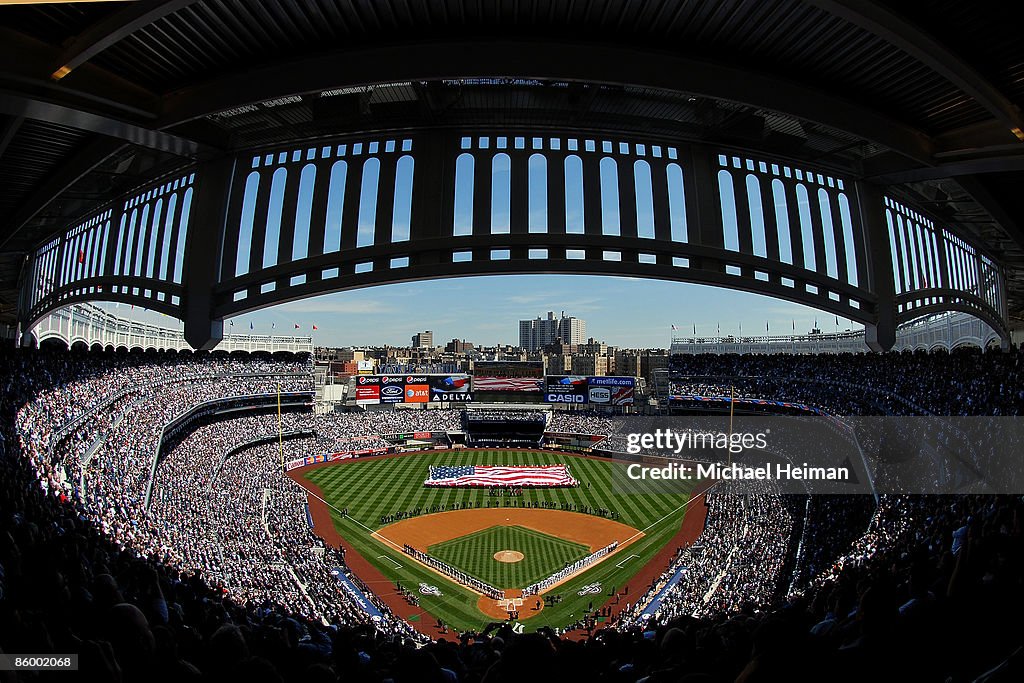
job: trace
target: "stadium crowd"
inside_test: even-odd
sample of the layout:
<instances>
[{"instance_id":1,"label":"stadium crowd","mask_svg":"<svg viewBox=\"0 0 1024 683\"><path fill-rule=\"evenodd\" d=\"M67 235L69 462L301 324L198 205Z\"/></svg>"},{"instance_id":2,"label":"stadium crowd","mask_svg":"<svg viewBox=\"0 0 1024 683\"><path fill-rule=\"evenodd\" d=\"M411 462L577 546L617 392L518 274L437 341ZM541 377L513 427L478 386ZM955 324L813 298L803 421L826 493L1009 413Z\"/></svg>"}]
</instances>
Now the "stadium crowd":
<instances>
[{"instance_id":1,"label":"stadium crowd","mask_svg":"<svg viewBox=\"0 0 1024 683\"><path fill-rule=\"evenodd\" d=\"M732 389L741 398L766 398L810 404L837 415L876 415L1018 416L1024 414L1024 353L1014 347L1009 352L963 348L948 352L895 352L879 356L874 354L764 355L709 354L675 355L670 358L670 395L695 394L729 396Z\"/></svg>"},{"instance_id":2,"label":"stadium crowd","mask_svg":"<svg viewBox=\"0 0 1024 683\"><path fill-rule=\"evenodd\" d=\"M733 612L748 606L759 609L769 606L780 591L785 561L793 534L793 520L773 482L721 482L707 491L701 504L707 504L707 519L700 537L688 548L684 549L662 578L649 588L647 595L638 600L633 614L623 617L623 626L641 625L641 611L663 587L666 579L681 570L681 580L663 596L660 609L654 614L654 620L665 622L680 616L704 617Z\"/></svg>"},{"instance_id":3,"label":"stadium crowd","mask_svg":"<svg viewBox=\"0 0 1024 683\"><path fill-rule=\"evenodd\" d=\"M1024 504L1019 496L882 496L871 515L838 516L842 501L800 506L764 485L720 485L708 495L708 532L672 566L685 566L686 590L676 586L651 619L640 620L646 595L617 624L580 641L551 632L517 633L507 624L426 644L395 619L371 624L337 589L326 568L344 566L342 557L313 538L303 517L301 492L279 474L280 455L274 442L231 452L237 445L274 431L275 415L211 424L178 443L155 468L153 510L143 509L159 431L185 407L210 399L277 388L308 388L308 363L163 356L93 356L6 349L0 355L0 460L0 645L4 652L74 652L96 680L437 681L503 681L523 678L525 661L535 678L656 683L660 681L816 681L915 680L999 682L1021 680L1024 600ZM1017 355L959 353L818 359L810 357L721 359L746 373L758 394L828 405L842 386L860 397L850 405L859 411L917 412L1018 415L1024 400ZM382 414L364 413L336 431L313 427L314 436L284 443L289 455L308 453L310 438L327 451L353 437L381 435L398 425ZM707 359L674 361L681 374L730 375ZM864 516L868 526L851 540L830 527ZM829 389L802 390L815 373L826 379ZM459 415L438 413L427 419L457 426ZM397 433L426 427L402 415ZM196 527L186 511L207 520ZM801 580L790 584L787 563Z\"/></svg>"}]
</instances>

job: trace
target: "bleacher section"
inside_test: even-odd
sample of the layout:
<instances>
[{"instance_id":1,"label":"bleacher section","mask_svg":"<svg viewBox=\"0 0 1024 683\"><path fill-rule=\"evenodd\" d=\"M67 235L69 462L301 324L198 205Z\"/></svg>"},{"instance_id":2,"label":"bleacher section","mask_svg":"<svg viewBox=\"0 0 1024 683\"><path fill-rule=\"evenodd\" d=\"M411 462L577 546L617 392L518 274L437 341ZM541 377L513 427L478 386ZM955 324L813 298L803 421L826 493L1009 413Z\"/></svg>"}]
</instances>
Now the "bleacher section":
<instances>
[{"instance_id":1,"label":"bleacher section","mask_svg":"<svg viewBox=\"0 0 1024 683\"><path fill-rule=\"evenodd\" d=\"M468 447L536 448L542 445L545 429L550 421L550 408L501 406L497 405L479 405L466 410L463 415L463 426Z\"/></svg>"}]
</instances>

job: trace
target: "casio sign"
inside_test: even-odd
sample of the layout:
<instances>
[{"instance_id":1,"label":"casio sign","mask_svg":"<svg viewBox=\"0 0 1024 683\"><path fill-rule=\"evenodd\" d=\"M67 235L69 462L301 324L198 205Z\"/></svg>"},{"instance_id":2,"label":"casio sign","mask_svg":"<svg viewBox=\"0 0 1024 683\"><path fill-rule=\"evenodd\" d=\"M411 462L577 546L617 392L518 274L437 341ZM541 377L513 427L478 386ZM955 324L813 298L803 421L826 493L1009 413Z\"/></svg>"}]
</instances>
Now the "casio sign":
<instances>
[{"instance_id":1,"label":"casio sign","mask_svg":"<svg viewBox=\"0 0 1024 683\"><path fill-rule=\"evenodd\" d=\"M404 393L404 388L396 385L390 385L382 388L380 392L382 396L394 397L395 396L402 396Z\"/></svg>"},{"instance_id":2,"label":"casio sign","mask_svg":"<svg viewBox=\"0 0 1024 683\"><path fill-rule=\"evenodd\" d=\"M572 394L564 394L550 393L546 395L545 401L553 403L584 403L586 398L582 395Z\"/></svg>"},{"instance_id":3,"label":"casio sign","mask_svg":"<svg viewBox=\"0 0 1024 683\"><path fill-rule=\"evenodd\" d=\"M596 387L594 388L590 388L589 393L590 401L596 403L608 403L611 398L611 391L606 388Z\"/></svg>"}]
</instances>

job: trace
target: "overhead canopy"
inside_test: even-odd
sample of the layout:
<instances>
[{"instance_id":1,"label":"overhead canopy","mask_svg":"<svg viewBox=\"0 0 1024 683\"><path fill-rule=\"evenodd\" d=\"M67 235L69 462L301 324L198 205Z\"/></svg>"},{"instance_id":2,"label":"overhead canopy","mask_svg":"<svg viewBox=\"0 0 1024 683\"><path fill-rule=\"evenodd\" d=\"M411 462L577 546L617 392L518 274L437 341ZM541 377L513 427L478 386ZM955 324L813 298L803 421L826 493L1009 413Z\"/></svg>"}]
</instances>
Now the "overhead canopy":
<instances>
[{"instance_id":1,"label":"overhead canopy","mask_svg":"<svg viewBox=\"0 0 1024 683\"><path fill-rule=\"evenodd\" d=\"M347 131L478 126L634 131L745 148L838 169L850 176L893 185L951 225L981 238L1006 267L1011 319L1024 309L1024 134L1024 44L1014 23L999 7L946 1L885 4L844 0L735 0L723 2L564 0L489 2L324 1L142 0L130 3L71 3L0 8L0 278L0 316L10 321L25 253L81 215L157 175L235 151Z\"/></svg>"}]
</instances>

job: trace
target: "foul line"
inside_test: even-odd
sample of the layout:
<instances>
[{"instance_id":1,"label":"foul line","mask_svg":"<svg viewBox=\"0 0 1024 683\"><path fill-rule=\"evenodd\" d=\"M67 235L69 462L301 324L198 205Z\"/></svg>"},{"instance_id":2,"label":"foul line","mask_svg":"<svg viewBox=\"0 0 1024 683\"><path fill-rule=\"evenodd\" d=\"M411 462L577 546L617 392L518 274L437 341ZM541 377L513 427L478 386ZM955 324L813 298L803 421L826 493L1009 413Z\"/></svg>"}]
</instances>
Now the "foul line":
<instances>
[{"instance_id":1,"label":"foul line","mask_svg":"<svg viewBox=\"0 0 1024 683\"><path fill-rule=\"evenodd\" d=\"M621 569L623 564L629 561L630 559L639 557L639 555L633 554L632 554L625 558L615 565L616 567Z\"/></svg>"},{"instance_id":2,"label":"foul line","mask_svg":"<svg viewBox=\"0 0 1024 683\"><path fill-rule=\"evenodd\" d=\"M377 557L378 559L383 558L387 559L387 560L395 565L395 569L401 569L402 565L398 564L394 559L389 556L385 555L378 555Z\"/></svg>"},{"instance_id":3,"label":"foul line","mask_svg":"<svg viewBox=\"0 0 1024 683\"><path fill-rule=\"evenodd\" d=\"M685 508L695 501L705 496L710 488L697 495L690 498L684 503L649 525L624 541L623 544L627 543L638 537L643 535L647 531L665 520L675 514L680 510Z\"/></svg>"},{"instance_id":4,"label":"foul line","mask_svg":"<svg viewBox=\"0 0 1024 683\"><path fill-rule=\"evenodd\" d=\"M379 534L349 515L346 514L341 510L311 490L300 483L299 486L305 490L308 494L340 514L343 518L351 521L370 533L371 537L375 537L383 541L400 552L404 552L402 547L380 534Z\"/></svg>"}]
</instances>

